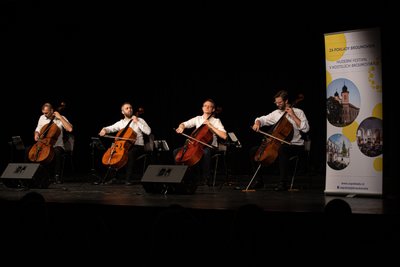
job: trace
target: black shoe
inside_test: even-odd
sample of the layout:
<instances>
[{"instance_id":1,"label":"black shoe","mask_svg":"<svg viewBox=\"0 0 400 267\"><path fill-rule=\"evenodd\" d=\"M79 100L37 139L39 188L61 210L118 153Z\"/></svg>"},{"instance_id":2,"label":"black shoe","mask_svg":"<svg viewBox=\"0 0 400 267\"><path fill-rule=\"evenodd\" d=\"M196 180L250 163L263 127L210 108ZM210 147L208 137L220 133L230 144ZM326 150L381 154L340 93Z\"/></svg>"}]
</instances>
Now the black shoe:
<instances>
[{"instance_id":1,"label":"black shoe","mask_svg":"<svg viewBox=\"0 0 400 267\"><path fill-rule=\"evenodd\" d=\"M288 189L288 187L286 183L281 183L277 185L274 189L274 191L287 191Z\"/></svg>"},{"instance_id":2,"label":"black shoe","mask_svg":"<svg viewBox=\"0 0 400 267\"><path fill-rule=\"evenodd\" d=\"M117 183L117 179L114 178L104 183L107 185L117 184L115 183Z\"/></svg>"},{"instance_id":3,"label":"black shoe","mask_svg":"<svg viewBox=\"0 0 400 267\"><path fill-rule=\"evenodd\" d=\"M199 178L197 185L198 183L198 186L203 186L208 184L209 178L207 176L203 176L205 177Z\"/></svg>"},{"instance_id":4,"label":"black shoe","mask_svg":"<svg viewBox=\"0 0 400 267\"><path fill-rule=\"evenodd\" d=\"M256 182L250 187L253 189L259 189L264 188L264 182L261 180L256 180Z\"/></svg>"},{"instance_id":5,"label":"black shoe","mask_svg":"<svg viewBox=\"0 0 400 267\"><path fill-rule=\"evenodd\" d=\"M62 184L63 183L59 174L56 174L54 178L54 184Z\"/></svg>"},{"instance_id":6,"label":"black shoe","mask_svg":"<svg viewBox=\"0 0 400 267\"><path fill-rule=\"evenodd\" d=\"M207 175L205 176L204 176L203 180L205 185L206 185L210 186L208 185L212 184L212 180L211 176Z\"/></svg>"}]
</instances>

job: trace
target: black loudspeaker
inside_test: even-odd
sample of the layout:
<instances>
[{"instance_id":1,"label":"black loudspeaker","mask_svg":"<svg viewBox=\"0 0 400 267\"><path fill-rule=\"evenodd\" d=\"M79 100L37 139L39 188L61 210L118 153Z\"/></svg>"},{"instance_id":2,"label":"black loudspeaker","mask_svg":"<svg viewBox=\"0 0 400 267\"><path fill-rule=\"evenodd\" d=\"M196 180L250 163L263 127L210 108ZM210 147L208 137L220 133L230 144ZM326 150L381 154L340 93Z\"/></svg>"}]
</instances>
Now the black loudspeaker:
<instances>
[{"instance_id":1,"label":"black loudspeaker","mask_svg":"<svg viewBox=\"0 0 400 267\"><path fill-rule=\"evenodd\" d=\"M8 187L15 188L23 187L36 188L48 188L49 184L50 184L49 180L49 176L46 170L38 163L9 163L3 173L1 177L2 183Z\"/></svg>"},{"instance_id":2,"label":"black loudspeaker","mask_svg":"<svg viewBox=\"0 0 400 267\"><path fill-rule=\"evenodd\" d=\"M142 185L147 193L164 194L192 194L196 191L197 187L197 182L194 173L192 169L185 165L149 165L146 170L143 176L141 181Z\"/></svg>"}]
</instances>

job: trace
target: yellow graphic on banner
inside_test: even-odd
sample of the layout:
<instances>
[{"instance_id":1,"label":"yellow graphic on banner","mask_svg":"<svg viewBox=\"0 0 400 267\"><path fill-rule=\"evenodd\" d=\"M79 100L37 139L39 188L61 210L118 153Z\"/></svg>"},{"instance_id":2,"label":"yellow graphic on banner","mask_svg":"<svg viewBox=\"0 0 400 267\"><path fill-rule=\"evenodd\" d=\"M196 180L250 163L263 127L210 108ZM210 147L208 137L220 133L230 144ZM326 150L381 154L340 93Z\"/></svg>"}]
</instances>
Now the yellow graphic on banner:
<instances>
[{"instance_id":1,"label":"yellow graphic on banner","mask_svg":"<svg viewBox=\"0 0 400 267\"><path fill-rule=\"evenodd\" d=\"M335 35L331 35L325 36L325 50L326 60L331 61L336 61L338 60L343 56L347 49L347 45L345 35L343 34L337 34Z\"/></svg>"},{"instance_id":2,"label":"yellow graphic on banner","mask_svg":"<svg viewBox=\"0 0 400 267\"><path fill-rule=\"evenodd\" d=\"M331 75L327 70L326 72L326 84L327 88L328 86L332 81L332 77Z\"/></svg>"},{"instance_id":3,"label":"yellow graphic on banner","mask_svg":"<svg viewBox=\"0 0 400 267\"><path fill-rule=\"evenodd\" d=\"M379 157L375 159L373 163L374 169L377 171L381 172L383 169L383 161L382 157Z\"/></svg>"},{"instance_id":4,"label":"yellow graphic on banner","mask_svg":"<svg viewBox=\"0 0 400 267\"><path fill-rule=\"evenodd\" d=\"M348 138L350 142L355 142L356 140L356 133L359 126L359 125L356 121L352 121L354 122L344 128L343 126L342 134Z\"/></svg>"},{"instance_id":5,"label":"yellow graphic on banner","mask_svg":"<svg viewBox=\"0 0 400 267\"><path fill-rule=\"evenodd\" d=\"M380 119L383 119L382 112L382 103L380 103L376 105L375 106L372 111L372 116Z\"/></svg>"},{"instance_id":6,"label":"yellow graphic on banner","mask_svg":"<svg viewBox=\"0 0 400 267\"><path fill-rule=\"evenodd\" d=\"M368 80L370 84L371 88L372 88L378 92L382 92L382 85L377 83L376 81L377 75L375 74L377 70L375 66L370 66L368 72ZM375 60L375 64L378 65L379 65L379 60ZM379 76L378 78L380 78Z\"/></svg>"}]
</instances>

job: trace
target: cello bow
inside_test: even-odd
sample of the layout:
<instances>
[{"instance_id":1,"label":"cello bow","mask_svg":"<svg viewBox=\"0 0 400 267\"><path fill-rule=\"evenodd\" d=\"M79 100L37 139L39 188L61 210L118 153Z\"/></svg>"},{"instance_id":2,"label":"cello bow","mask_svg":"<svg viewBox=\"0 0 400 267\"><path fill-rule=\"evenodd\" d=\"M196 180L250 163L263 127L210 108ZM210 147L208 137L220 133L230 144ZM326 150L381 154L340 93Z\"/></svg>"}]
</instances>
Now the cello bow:
<instances>
[{"instance_id":1,"label":"cello bow","mask_svg":"<svg viewBox=\"0 0 400 267\"><path fill-rule=\"evenodd\" d=\"M201 141L195 138L184 133L182 133L180 134L190 139L198 142L210 148L216 149L217 147L211 145ZM174 131L177 131L175 130L177 129L173 128Z\"/></svg>"}]
</instances>

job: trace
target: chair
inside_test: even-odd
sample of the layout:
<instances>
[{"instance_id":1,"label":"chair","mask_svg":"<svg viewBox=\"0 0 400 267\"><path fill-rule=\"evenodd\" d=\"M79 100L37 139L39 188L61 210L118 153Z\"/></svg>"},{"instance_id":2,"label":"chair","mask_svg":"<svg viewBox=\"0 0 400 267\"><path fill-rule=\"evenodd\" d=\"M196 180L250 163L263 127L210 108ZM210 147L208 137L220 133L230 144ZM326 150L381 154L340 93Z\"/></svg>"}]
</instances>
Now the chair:
<instances>
[{"instance_id":1,"label":"chair","mask_svg":"<svg viewBox=\"0 0 400 267\"><path fill-rule=\"evenodd\" d=\"M65 151L63 155L62 166L60 176L62 182L64 179L64 174L65 170L66 162L69 161L72 174L74 171L73 152L74 151L75 139L74 135L70 133L66 133L64 137L64 151Z\"/></svg>"},{"instance_id":2,"label":"chair","mask_svg":"<svg viewBox=\"0 0 400 267\"><path fill-rule=\"evenodd\" d=\"M142 175L145 173L147 166L148 161L152 159L154 148L154 134L149 134L151 135L145 136L144 151L144 153L137 158L137 161L143 159L143 166Z\"/></svg>"},{"instance_id":3,"label":"chair","mask_svg":"<svg viewBox=\"0 0 400 267\"><path fill-rule=\"evenodd\" d=\"M290 187L288 191L297 191L300 189L295 189L293 188L294 182L294 180L297 174L298 170L298 165L300 160L302 156L305 156L306 169L308 165L310 151L311 147L311 140L307 139L304 143L304 152L303 154L301 153L297 155L293 156L288 160L290 161L294 161L294 167L292 176L291 183Z\"/></svg>"},{"instance_id":4,"label":"chair","mask_svg":"<svg viewBox=\"0 0 400 267\"><path fill-rule=\"evenodd\" d=\"M218 169L219 163L219 159L222 157L224 169L225 180L226 182L228 178L228 174L226 161L227 145L219 143L218 145L218 149L212 157L212 159L216 159L215 160L213 175L213 181L212 186L215 187L216 180ZM223 185L223 184L224 183L220 184Z\"/></svg>"}]
</instances>

